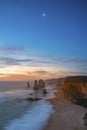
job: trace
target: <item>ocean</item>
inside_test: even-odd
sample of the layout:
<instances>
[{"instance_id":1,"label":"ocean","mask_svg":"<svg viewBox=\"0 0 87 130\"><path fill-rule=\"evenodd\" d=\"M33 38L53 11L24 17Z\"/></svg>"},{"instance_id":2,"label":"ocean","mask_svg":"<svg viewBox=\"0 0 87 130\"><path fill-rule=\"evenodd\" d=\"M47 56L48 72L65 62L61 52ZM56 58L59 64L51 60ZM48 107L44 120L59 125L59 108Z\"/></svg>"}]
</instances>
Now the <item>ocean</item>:
<instances>
[{"instance_id":1,"label":"ocean","mask_svg":"<svg viewBox=\"0 0 87 130\"><path fill-rule=\"evenodd\" d=\"M25 99L29 97L34 91L33 90L33 82L30 82L30 88L27 88L26 83L27 82L0 82L0 130L42 130L47 123L48 120L50 116L50 114L54 112L53 107L50 103L45 100L45 99L54 97L53 91L54 93L55 89L55 88L51 86L46 85L47 90L48 92L47 96L43 97L42 96L42 100L33 102L31 101L26 101Z\"/></svg>"}]
</instances>

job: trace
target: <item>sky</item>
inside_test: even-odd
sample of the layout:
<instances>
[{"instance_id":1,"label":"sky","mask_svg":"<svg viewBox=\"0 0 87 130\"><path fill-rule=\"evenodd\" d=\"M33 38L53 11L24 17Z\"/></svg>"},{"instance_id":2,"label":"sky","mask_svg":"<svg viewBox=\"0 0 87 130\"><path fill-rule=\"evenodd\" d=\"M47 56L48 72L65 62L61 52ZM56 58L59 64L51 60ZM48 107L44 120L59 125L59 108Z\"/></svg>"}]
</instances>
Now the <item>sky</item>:
<instances>
[{"instance_id":1,"label":"sky","mask_svg":"<svg viewBox=\"0 0 87 130\"><path fill-rule=\"evenodd\" d=\"M0 80L23 80L43 78L43 79L64 77L71 75L87 75L87 1L85 0L0 0Z\"/></svg>"}]
</instances>

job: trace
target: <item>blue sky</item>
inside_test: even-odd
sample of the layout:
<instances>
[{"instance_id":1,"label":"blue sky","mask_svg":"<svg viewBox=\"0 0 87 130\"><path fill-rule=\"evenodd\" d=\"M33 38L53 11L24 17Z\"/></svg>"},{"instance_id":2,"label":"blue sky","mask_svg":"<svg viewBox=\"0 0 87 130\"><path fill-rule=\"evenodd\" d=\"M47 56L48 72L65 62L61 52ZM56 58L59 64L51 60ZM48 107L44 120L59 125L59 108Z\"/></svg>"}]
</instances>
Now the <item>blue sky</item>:
<instances>
[{"instance_id":1,"label":"blue sky","mask_svg":"<svg viewBox=\"0 0 87 130\"><path fill-rule=\"evenodd\" d=\"M18 75L18 73L21 78L21 74L26 77L31 75L28 74L31 73L35 76L29 77L31 78L35 77L36 72L39 72L39 77L43 75L43 72L45 76L41 78L43 78L47 76L48 78L52 78L58 76L58 77L70 75L87 75L87 20L87 1L85 0L0 0L0 65L1 79L4 79L4 77L12 75ZM50 74L54 76L50 77ZM42 15L45 14L45 16Z\"/></svg>"}]
</instances>

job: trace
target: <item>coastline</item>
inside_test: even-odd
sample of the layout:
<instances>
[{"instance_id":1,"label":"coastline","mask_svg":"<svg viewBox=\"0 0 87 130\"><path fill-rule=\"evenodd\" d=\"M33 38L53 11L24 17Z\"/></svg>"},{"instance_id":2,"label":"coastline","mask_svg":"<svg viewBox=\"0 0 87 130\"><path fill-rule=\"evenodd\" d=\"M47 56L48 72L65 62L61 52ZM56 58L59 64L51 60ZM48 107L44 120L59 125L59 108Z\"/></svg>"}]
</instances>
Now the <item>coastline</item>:
<instances>
[{"instance_id":1,"label":"coastline","mask_svg":"<svg viewBox=\"0 0 87 130\"><path fill-rule=\"evenodd\" d=\"M64 99L62 89L61 91L61 87L57 87L57 92L55 94L55 98L50 99L46 100L49 101L53 106L55 110L56 111L52 114L51 115L49 120L48 121L46 127L42 130L86 130L87 128L87 126L84 126L84 124L83 119L82 119L85 114L86 112L87 114L87 109L80 106L74 104Z\"/></svg>"}]
</instances>

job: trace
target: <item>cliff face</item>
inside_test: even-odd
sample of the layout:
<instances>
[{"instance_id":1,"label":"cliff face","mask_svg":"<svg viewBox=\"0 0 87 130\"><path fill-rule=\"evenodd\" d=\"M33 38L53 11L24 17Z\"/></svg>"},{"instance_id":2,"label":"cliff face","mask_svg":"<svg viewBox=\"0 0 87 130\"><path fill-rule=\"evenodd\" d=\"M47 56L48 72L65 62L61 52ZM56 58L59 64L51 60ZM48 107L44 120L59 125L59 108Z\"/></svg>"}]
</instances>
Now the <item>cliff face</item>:
<instances>
[{"instance_id":1,"label":"cliff face","mask_svg":"<svg viewBox=\"0 0 87 130\"><path fill-rule=\"evenodd\" d=\"M70 100L74 102L79 99L87 99L87 76L75 76L71 77L68 77L64 78L62 82L63 86L64 97L69 100Z\"/></svg>"}]
</instances>

